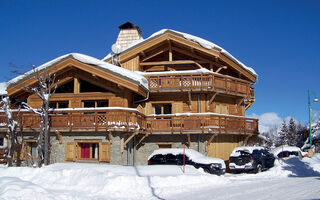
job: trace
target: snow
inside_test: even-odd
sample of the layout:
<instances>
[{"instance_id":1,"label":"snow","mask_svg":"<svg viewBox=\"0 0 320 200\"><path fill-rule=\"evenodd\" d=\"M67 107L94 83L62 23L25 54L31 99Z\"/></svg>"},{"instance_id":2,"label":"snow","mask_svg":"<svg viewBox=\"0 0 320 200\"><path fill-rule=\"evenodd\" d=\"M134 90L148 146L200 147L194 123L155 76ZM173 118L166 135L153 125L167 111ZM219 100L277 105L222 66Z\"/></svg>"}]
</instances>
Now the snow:
<instances>
[{"instance_id":1,"label":"snow","mask_svg":"<svg viewBox=\"0 0 320 200\"><path fill-rule=\"evenodd\" d=\"M225 169L225 164L223 160L218 158L207 157L196 151L192 149L185 149L185 155L187 155L191 160L195 162L204 164L219 163L221 164L223 169ZM155 155L160 155L171 154L175 155L182 154L184 153L184 149L180 148L171 148L169 149L159 149L154 151L148 158L148 160Z\"/></svg>"},{"instance_id":2,"label":"snow","mask_svg":"<svg viewBox=\"0 0 320 200\"><path fill-rule=\"evenodd\" d=\"M123 77L131 81L139 83L139 85L143 87L147 90L148 90L148 82L146 78L141 75L138 74L129 70L105 62L90 56L78 53L71 53L64 55L50 61L36 68L35 69L40 71L53 65L59 62L68 57L72 57L80 62L95 66L111 73L115 74L115 75ZM34 73L34 70L30 70L24 74L17 77L13 79L8 82L9 87L26 78L30 76Z\"/></svg>"},{"instance_id":3,"label":"snow","mask_svg":"<svg viewBox=\"0 0 320 200\"><path fill-rule=\"evenodd\" d=\"M222 116L229 117L233 117L249 119L257 119L255 118L248 118L245 116L232 115L226 114L214 113L210 112L200 113L191 113L185 112L187 113L183 113L167 114L150 114L146 116L153 117L165 117L182 116L192 116L207 115Z\"/></svg>"},{"instance_id":4,"label":"snow","mask_svg":"<svg viewBox=\"0 0 320 200\"><path fill-rule=\"evenodd\" d=\"M241 146L243 147L238 147L234 148L230 156L235 157L239 156L240 155L240 151L242 151L247 152L251 154L253 151L254 150L259 150L264 149L264 147L256 146Z\"/></svg>"},{"instance_id":5,"label":"snow","mask_svg":"<svg viewBox=\"0 0 320 200\"><path fill-rule=\"evenodd\" d=\"M7 91L6 91L8 84L7 82L1 82L0 85L0 95L7 95Z\"/></svg>"},{"instance_id":6,"label":"snow","mask_svg":"<svg viewBox=\"0 0 320 200\"><path fill-rule=\"evenodd\" d=\"M163 29L159 31L154 33L149 37L148 38L137 41L125 48L120 51L123 52L132 48L138 45L155 37L162 35L167 32L172 32L176 34L182 35L185 39L196 42L206 49L214 49L219 51L237 64L256 77L258 77L257 73L255 72L253 68L247 66L238 60L227 51L221 47L211 42L196 36L189 34L177 31L170 29ZM111 58L113 54L109 54L104 58L101 60L106 60Z\"/></svg>"},{"instance_id":7,"label":"snow","mask_svg":"<svg viewBox=\"0 0 320 200\"><path fill-rule=\"evenodd\" d=\"M258 174L227 174L220 176L209 174L200 169L196 169L191 166L186 166L186 173L182 173L182 166L157 165L145 166L124 166L104 164L72 163L58 163L40 168L14 167L9 168L5 166L0 166L0 199L6 200L17 199L27 199L64 200L71 199L78 200L91 199L102 200L125 199L173 199L177 200L198 199L235 199L244 200L267 199L319 199L320 195L319 181L320 173L320 154L315 154L313 157L300 159L296 158L291 158L282 162L277 160L275 166L269 170Z\"/></svg>"}]
</instances>

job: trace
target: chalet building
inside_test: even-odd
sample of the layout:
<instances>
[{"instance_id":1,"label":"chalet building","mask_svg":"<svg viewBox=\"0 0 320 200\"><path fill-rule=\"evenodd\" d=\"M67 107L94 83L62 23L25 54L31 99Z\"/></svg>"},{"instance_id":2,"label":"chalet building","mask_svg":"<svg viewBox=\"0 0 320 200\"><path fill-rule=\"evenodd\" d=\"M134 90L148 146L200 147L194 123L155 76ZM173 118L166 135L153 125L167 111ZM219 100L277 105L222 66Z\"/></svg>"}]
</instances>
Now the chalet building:
<instances>
[{"instance_id":1,"label":"chalet building","mask_svg":"<svg viewBox=\"0 0 320 200\"><path fill-rule=\"evenodd\" d=\"M51 134L50 139L51 150L50 159L51 163L62 162L108 162L112 164L147 164L147 158L155 149L164 148L180 148L184 146L197 150L202 153L212 157L217 157L227 160L233 148L245 144L254 139L258 133L258 119L245 118L245 112L254 102L254 85L257 79L257 75L253 69L246 66L221 47L203 39L189 34L167 29L160 30L144 40L141 36L141 31L139 27L129 22L119 26L120 32L111 52L102 60L78 53L67 54L50 61L37 68L42 74L45 70L50 74L55 74L59 81L57 91L50 99L50 130ZM22 137L18 157L22 160L27 160L27 154L36 157L35 144L40 122L40 118L33 113L23 110L19 114L19 131ZM33 108L40 108L43 102L35 95L24 89L26 85L30 87L38 84L32 70L8 82L7 95L16 102L26 102ZM5 117L2 112L0 120L0 134L4 135L7 130L5 126Z\"/></svg>"}]
</instances>

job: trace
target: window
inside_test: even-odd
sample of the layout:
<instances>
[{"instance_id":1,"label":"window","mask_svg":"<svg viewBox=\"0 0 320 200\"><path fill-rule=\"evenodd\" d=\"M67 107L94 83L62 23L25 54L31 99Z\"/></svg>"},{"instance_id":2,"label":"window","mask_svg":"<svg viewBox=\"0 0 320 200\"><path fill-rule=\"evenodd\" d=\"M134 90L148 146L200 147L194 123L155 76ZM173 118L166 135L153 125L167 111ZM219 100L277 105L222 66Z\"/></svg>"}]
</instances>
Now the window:
<instances>
[{"instance_id":1,"label":"window","mask_svg":"<svg viewBox=\"0 0 320 200\"><path fill-rule=\"evenodd\" d=\"M27 140L26 139L25 144L26 157L29 157L34 160L38 158L37 145L36 141L34 140Z\"/></svg>"},{"instance_id":2,"label":"window","mask_svg":"<svg viewBox=\"0 0 320 200\"><path fill-rule=\"evenodd\" d=\"M89 92L111 92L101 87L95 85L86 81L82 80L80 80L80 93Z\"/></svg>"},{"instance_id":3,"label":"window","mask_svg":"<svg viewBox=\"0 0 320 200\"><path fill-rule=\"evenodd\" d=\"M172 148L172 143L158 143L159 149L165 149Z\"/></svg>"},{"instance_id":4,"label":"window","mask_svg":"<svg viewBox=\"0 0 320 200\"><path fill-rule=\"evenodd\" d=\"M102 107L108 107L109 105L108 100L94 100L90 101L83 101L83 107L86 108Z\"/></svg>"},{"instance_id":5,"label":"window","mask_svg":"<svg viewBox=\"0 0 320 200\"><path fill-rule=\"evenodd\" d=\"M80 151L80 159L94 159L98 160L99 148L99 143L79 143Z\"/></svg>"},{"instance_id":6,"label":"window","mask_svg":"<svg viewBox=\"0 0 320 200\"><path fill-rule=\"evenodd\" d=\"M55 92L56 93L73 93L74 91L74 81L72 81L74 80L70 81L58 87L57 88Z\"/></svg>"},{"instance_id":7,"label":"window","mask_svg":"<svg viewBox=\"0 0 320 200\"><path fill-rule=\"evenodd\" d=\"M68 108L69 106L69 102L67 101L53 101L49 103L49 107L52 108L56 109L59 108Z\"/></svg>"},{"instance_id":8,"label":"window","mask_svg":"<svg viewBox=\"0 0 320 200\"><path fill-rule=\"evenodd\" d=\"M172 105L170 104L153 104L154 114L172 114Z\"/></svg>"}]
</instances>

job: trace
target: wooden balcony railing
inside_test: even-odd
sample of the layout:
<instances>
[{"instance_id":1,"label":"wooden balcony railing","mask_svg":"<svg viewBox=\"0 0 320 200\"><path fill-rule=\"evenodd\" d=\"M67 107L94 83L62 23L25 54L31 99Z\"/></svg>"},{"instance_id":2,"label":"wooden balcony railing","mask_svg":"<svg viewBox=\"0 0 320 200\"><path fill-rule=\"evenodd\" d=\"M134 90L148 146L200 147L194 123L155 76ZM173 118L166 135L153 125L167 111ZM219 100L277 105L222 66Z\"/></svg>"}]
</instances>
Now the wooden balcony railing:
<instances>
[{"instance_id":1,"label":"wooden balcony railing","mask_svg":"<svg viewBox=\"0 0 320 200\"><path fill-rule=\"evenodd\" d=\"M258 132L258 123L257 119L248 118L228 115L223 115L211 113L173 114L169 115L158 115L146 116L134 109L119 109L115 108L101 109L96 109L59 109L50 112L50 119L51 131L56 131L56 130L65 132L80 131L123 131L127 132L134 131L142 133L161 134L172 133L204 133L245 134L253 134ZM19 115L19 131L26 132L39 132L40 122L40 117L32 112L22 111ZM0 112L0 131L5 132L6 130L6 118L3 112Z\"/></svg>"},{"instance_id":2,"label":"wooden balcony railing","mask_svg":"<svg viewBox=\"0 0 320 200\"><path fill-rule=\"evenodd\" d=\"M250 90L250 82L243 80L222 75L216 74L180 74L168 75L164 74L162 75L144 75L148 80L149 84L149 88L150 92L166 92L189 91L210 91L224 93L241 96L253 98L254 93Z\"/></svg>"},{"instance_id":3,"label":"wooden balcony railing","mask_svg":"<svg viewBox=\"0 0 320 200\"><path fill-rule=\"evenodd\" d=\"M71 132L72 131L95 131L118 130L127 131L138 130L142 129L145 123L144 115L134 109L120 109L116 108L100 109L86 109L58 109L49 112L49 116L51 129ZM19 115L19 129L23 132L39 131L40 123L40 117L32 112L26 111L21 111ZM0 115L0 128L6 128L6 118L3 112Z\"/></svg>"},{"instance_id":4,"label":"wooden balcony railing","mask_svg":"<svg viewBox=\"0 0 320 200\"><path fill-rule=\"evenodd\" d=\"M147 127L147 131L153 134L158 132L181 133L227 133L244 134L253 134L258 132L258 121L257 119L241 117L226 115L222 115L210 113L201 113L199 114L195 113L191 115L186 114L184 115L165 115L147 116L146 119Z\"/></svg>"}]
</instances>

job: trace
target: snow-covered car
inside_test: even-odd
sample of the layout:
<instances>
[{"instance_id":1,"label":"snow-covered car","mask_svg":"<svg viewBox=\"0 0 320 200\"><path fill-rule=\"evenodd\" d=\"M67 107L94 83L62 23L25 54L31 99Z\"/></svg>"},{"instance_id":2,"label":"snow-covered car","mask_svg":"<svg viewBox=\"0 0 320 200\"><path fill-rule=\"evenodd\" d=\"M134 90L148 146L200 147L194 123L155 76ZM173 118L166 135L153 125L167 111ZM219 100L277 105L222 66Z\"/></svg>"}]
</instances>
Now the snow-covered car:
<instances>
[{"instance_id":1,"label":"snow-covered car","mask_svg":"<svg viewBox=\"0 0 320 200\"><path fill-rule=\"evenodd\" d=\"M148 165L183 165L183 158L185 154L185 164L194 166L196 168L202 168L206 173L221 175L225 173L226 167L226 166L223 160L218 158L207 157L196 151L191 149L187 149L179 148L173 148L169 149L160 149L156 150L149 156L148 161Z\"/></svg>"},{"instance_id":2,"label":"snow-covered car","mask_svg":"<svg viewBox=\"0 0 320 200\"><path fill-rule=\"evenodd\" d=\"M275 157L281 159L283 158L296 157L302 158L304 154L299 147L291 146L284 145L276 148L271 151L271 153L273 153Z\"/></svg>"},{"instance_id":3,"label":"snow-covered car","mask_svg":"<svg viewBox=\"0 0 320 200\"><path fill-rule=\"evenodd\" d=\"M244 146L240 147L236 147L232 152L230 156L229 163L229 169L230 169L232 173L247 172L253 172L258 173L264 170L266 170L274 166L274 162L275 158L274 155L267 151L264 147L254 146Z\"/></svg>"}]
</instances>

